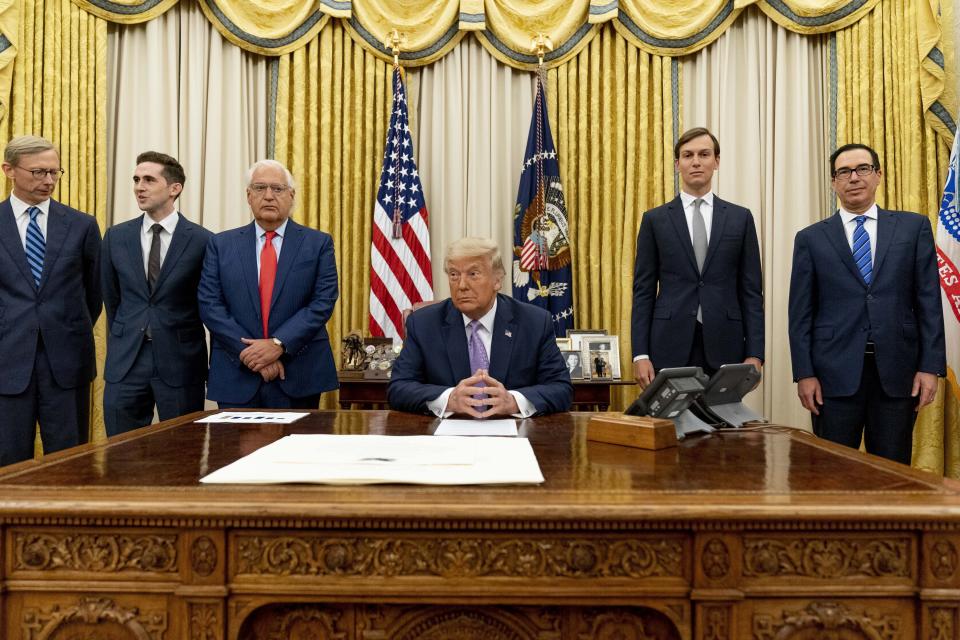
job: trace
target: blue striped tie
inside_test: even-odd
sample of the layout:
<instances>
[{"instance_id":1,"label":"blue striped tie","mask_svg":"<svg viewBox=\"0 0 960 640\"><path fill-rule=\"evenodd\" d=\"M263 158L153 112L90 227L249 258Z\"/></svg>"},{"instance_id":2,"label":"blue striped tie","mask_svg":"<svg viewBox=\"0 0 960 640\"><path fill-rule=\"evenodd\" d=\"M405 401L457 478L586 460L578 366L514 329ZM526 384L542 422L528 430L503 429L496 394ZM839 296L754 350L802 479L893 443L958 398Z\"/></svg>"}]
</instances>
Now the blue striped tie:
<instances>
[{"instance_id":1,"label":"blue striped tie","mask_svg":"<svg viewBox=\"0 0 960 640\"><path fill-rule=\"evenodd\" d=\"M870 285L872 280L872 260L869 235L866 230L864 224L866 220L866 216L861 215L854 218L857 224L853 234L853 245L852 250L854 259L860 272L865 284Z\"/></svg>"},{"instance_id":2,"label":"blue striped tie","mask_svg":"<svg viewBox=\"0 0 960 640\"><path fill-rule=\"evenodd\" d=\"M35 285L39 288L42 274L45 251L45 241L37 220L37 216L42 212L36 207L31 207L26 210L30 217L26 232L26 243L25 250L28 263L35 281Z\"/></svg>"}]
</instances>

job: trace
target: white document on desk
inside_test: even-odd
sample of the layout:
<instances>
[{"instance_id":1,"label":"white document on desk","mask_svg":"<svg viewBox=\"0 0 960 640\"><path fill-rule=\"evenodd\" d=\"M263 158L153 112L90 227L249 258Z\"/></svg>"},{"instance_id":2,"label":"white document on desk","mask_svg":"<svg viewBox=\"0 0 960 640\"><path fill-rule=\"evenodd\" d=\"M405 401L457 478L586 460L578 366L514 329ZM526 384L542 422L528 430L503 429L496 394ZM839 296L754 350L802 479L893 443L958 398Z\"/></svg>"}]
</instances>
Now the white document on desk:
<instances>
[{"instance_id":1,"label":"white document on desk","mask_svg":"<svg viewBox=\"0 0 960 640\"><path fill-rule=\"evenodd\" d=\"M290 424L308 415L306 412L277 412L248 411L244 412L221 412L196 420L197 423L220 423L243 424L272 423L273 424Z\"/></svg>"},{"instance_id":2,"label":"white document on desk","mask_svg":"<svg viewBox=\"0 0 960 640\"><path fill-rule=\"evenodd\" d=\"M433 435L438 436L499 436L516 437L518 434L516 420L512 419L477 420L451 419L445 419L440 422Z\"/></svg>"},{"instance_id":3,"label":"white document on desk","mask_svg":"<svg viewBox=\"0 0 960 640\"><path fill-rule=\"evenodd\" d=\"M545 481L527 438L405 436L294 434L280 439L202 478L199 482L213 484L268 484L291 483L356 484L395 483L445 485L492 484L536 484Z\"/></svg>"}]
</instances>

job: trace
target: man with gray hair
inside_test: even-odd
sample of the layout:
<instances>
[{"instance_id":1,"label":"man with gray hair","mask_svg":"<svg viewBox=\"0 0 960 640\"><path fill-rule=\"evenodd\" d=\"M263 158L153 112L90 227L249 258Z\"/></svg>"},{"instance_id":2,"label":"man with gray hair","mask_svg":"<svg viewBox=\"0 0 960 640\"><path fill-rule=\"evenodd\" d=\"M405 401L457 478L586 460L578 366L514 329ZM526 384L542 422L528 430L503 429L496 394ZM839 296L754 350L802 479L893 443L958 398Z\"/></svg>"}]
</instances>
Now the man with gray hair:
<instances>
[{"instance_id":1,"label":"man with gray hair","mask_svg":"<svg viewBox=\"0 0 960 640\"><path fill-rule=\"evenodd\" d=\"M95 218L60 203L50 197L63 173L57 148L48 140L34 136L21 136L10 141L4 152L2 170L12 184L12 195L0 204L0 336L0 357L4 364L4 375L0 377L0 415L4 416L0 436L0 464L6 465L33 457L35 425L39 422L44 453L54 452L88 441L90 384L96 375L93 325L102 309L97 263L102 239Z\"/></svg>"},{"instance_id":2,"label":"man with gray hair","mask_svg":"<svg viewBox=\"0 0 960 640\"><path fill-rule=\"evenodd\" d=\"M451 291L450 299L414 311L407 320L404 347L394 364L388 391L388 401L392 409L443 416L459 414L475 418L506 416L524 417L569 410L572 398L570 376L556 342L550 313L540 308L499 294L505 272L498 247L491 239L465 238L452 243L447 249L444 265Z\"/></svg>"},{"instance_id":3,"label":"man with gray hair","mask_svg":"<svg viewBox=\"0 0 960 640\"><path fill-rule=\"evenodd\" d=\"M296 186L292 174L276 160L260 160L247 171L247 199L255 221L243 227L214 235L207 245L198 292L201 318L211 333L211 353L207 397L224 407L289 408L316 409L322 392L338 388L336 371L326 327L339 294L332 238L328 234L300 225L288 218L294 206Z\"/></svg>"}]
</instances>

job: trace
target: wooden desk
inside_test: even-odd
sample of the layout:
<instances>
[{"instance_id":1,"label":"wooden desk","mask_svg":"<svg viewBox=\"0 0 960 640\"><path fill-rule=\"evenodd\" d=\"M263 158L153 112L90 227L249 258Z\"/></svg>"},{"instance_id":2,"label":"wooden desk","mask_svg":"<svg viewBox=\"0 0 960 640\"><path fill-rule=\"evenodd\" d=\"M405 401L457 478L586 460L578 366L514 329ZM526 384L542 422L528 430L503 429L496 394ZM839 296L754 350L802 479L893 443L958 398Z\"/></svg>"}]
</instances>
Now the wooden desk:
<instances>
[{"instance_id":1,"label":"wooden desk","mask_svg":"<svg viewBox=\"0 0 960 640\"><path fill-rule=\"evenodd\" d=\"M198 478L288 433L423 434L435 423L423 416L368 412L318 412L290 426L210 425L173 421L8 468L0 476L0 635L9 640L289 639L312 638L352 640L527 639L548 640L627 639L776 640L954 639L960 631L960 484L832 445L797 431L774 428L701 436L656 453L585 441L586 415L570 414L525 421L520 428L534 448L547 482L542 485L509 487L327 486L200 486Z\"/></svg>"},{"instance_id":2,"label":"wooden desk","mask_svg":"<svg viewBox=\"0 0 960 640\"><path fill-rule=\"evenodd\" d=\"M341 409L387 409L386 390L388 380L368 379L346 376L338 372L338 379L340 384L339 395L339 404ZM607 411L611 402L611 386L634 386L634 381L616 380L604 380L578 381L573 381L574 395L571 410L576 411Z\"/></svg>"}]
</instances>

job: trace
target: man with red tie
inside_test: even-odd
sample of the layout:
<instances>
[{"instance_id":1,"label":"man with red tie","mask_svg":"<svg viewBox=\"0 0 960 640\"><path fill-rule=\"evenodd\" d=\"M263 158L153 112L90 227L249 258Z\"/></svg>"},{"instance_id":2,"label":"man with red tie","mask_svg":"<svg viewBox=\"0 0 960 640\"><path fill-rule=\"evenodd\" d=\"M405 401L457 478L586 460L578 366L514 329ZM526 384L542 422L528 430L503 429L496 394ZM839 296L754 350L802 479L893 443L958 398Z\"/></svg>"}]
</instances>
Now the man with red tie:
<instances>
[{"instance_id":1,"label":"man with red tie","mask_svg":"<svg viewBox=\"0 0 960 640\"><path fill-rule=\"evenodd\" d=\"M295 182L289 171L276 160L260 160L247 173L247 199L255 220L246 226L214 235L207 247L198 292L200 314L211 335L211 355L207 397L223 407L289 408L316 409L322 393L338 387L336 371L326 327L339 294L332 238L326 233L299 225L289 218L295 202Z\"/></svg>"}]
</instances>

